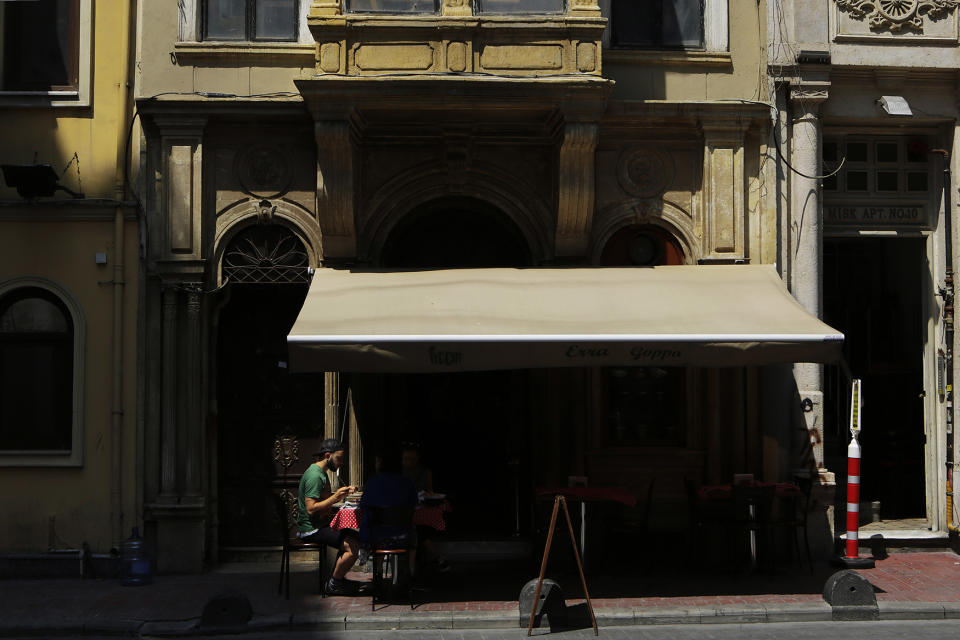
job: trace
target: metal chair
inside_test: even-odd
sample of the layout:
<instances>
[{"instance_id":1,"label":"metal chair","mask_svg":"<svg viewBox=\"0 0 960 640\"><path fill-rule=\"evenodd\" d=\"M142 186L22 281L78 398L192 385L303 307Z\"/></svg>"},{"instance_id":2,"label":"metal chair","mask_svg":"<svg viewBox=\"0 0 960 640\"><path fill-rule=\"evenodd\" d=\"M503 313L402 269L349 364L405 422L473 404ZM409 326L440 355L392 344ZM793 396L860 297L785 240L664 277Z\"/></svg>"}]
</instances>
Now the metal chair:
<instances>
[{"instance_id":1,"label":"metal chair","mask_svg":"<svg viewBox=\"0 0 960 640\"><path fill-rule=\"evenodd\" d=\"M755 565L759 556L759 544L761 535L764 539L765 551L771 551L771 517L776 488L775 484L760 486L732 486L732 510L731 525L737 532L746 533L750 544L750 550L751 570ZM775 552L771 555L771 562L775 563Z\"/></svg>"},{"instance_id":2,"label":"metal chair","mask_svg":"<svg viewBox=\"0 0 960 640\"><path fill-rule=\"evenodd\" d=\"M407 596L411 609L414 608L412 581L409 572L409 534L396 535L396 531L413 531L414 506L389 506L383 507L363 506L363 516L370 534L370 554L373 564L373 571L371 597L371 610L374 610L383 585L385 561L391 564L391 583L394 590L398 590L404 580L401 576L405 576Z\"/></svg>"},{"instance_id":3,"label":"metal chair","mask_svg":"<svg viewBox=\"0 0 960 640\"><path fill-rule=\"evenodd\" d=\"M713 528L725 533L729 530L730 518L729 506L723 502L706 502L700 498L697 485L688 478L684 476L684 488L688 503L688 514L689 518L688 539L693 552L688 558L692 559L699 559L701 551L700 539L709 529Z\"/></svg>"},{"instance_id":4,"label":"metal chair","mask_svg":"<svg viewBox=\"0 0 960 640\"><path fill-rule=\"evenodd\" d=\"M319 543L307 542L290 533L290 513L286 503L279 495L274 496L278 519L282 549L280 573L278 585L278 594L285 590L285 598L290 599L290 553L296 551L318 551L318 591L322 597L326 597L326 567L327 545Z\"/></svg>"},{"instance_id":5,"label":"metal chair","mask_svg":"<svg viewBox=\"0 0 960 640\"><path fill-rule=\"evenodd\" d=\"M771 526L775 529L786 529L791 532L794 550L799 564L801 556L800 552L798 531L802 530L807 561L809 569L813 573L812 555L810 549L807 523L810 507L813 481L811 477L796 475L793 480L800 490L800 495L785 499L786 508L774 517L771 521Z\"/></svg>"}]
</instances>

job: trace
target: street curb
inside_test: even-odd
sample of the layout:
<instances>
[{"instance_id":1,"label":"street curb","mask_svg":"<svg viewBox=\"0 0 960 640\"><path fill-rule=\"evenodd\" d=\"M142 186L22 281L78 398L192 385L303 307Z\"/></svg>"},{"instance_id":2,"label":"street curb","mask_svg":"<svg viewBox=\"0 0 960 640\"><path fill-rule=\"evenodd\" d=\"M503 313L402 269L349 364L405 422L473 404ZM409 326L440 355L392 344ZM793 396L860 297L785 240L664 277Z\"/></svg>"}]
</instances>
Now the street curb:
<instances>
[{"instance_id":1,"label":"street curb","mask_svg":"<svg viewBox=\"0 0 960 640\"><path fill-rule=\"evenodd\" d=\"M314 612L255 615L246 625L230 629L239 635L256 632L380 630L499 629L523 629L527 624L515 610L490 611L419 612L415 610L388 614L368 613L353 615ZM801 603L719 605L668 607L601 608L595 611L598 627L606 628L653 625L751 624L830 621L835 619L836 610L825 602L812 601ZM176 621L143 621L132 619L111 620L101 619L60 621L39 619L0 625L0 637L55 637L88 635L131 637L199 637L217 633L216 629L199 628L199 618ZM862 620L929 620L960 619L960 602L879 601L876 615L858 618Z\"/></svg>"}]
</instances>

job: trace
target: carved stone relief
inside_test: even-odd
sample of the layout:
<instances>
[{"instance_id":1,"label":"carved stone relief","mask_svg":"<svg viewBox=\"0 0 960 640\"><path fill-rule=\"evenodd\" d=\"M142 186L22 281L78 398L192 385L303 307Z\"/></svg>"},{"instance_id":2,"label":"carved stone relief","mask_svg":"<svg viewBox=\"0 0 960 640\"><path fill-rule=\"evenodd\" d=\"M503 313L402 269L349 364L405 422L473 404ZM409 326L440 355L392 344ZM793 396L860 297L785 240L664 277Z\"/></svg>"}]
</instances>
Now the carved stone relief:
<instances>
[{"instance_id":1,"label":"carved stone relief","mask_svg":"<svg viewBox=\"0 0 960 640\"><path fill-rule=\"evenodd\" d=\"M627 193L642 198L650 198L661 195L672 184L674 168L671 158L653 147L640 147L629 149L622 154L618 166L618 177L620 185Z\"/></svg>"},{"instance_id":2,"label":"carved stone relief","mask_svg":"<svg viewBox=\"0 0 960 640\"><path fill-rule=\"evenodd\" d=\"M284 153L277 147L265 145L253 145L243 150L235 156L235 173L243 191L248 194L260 198L275 198L284 194L288 189L291 181L292 173Z\"/></svg>"},{"instance_id":3,"label":"carved stone relief","mask_svg":"<svg viewBox=\"0 0 960 640\"><path fill-rule=\"evenodd\" d=\"M855 17L867 20L872 30L888 30L895 33L908 29L923 33L924 29L924 16L934 20L944 17L957 8L960 0L836 0L837 7Z\"/></svg>"}]
</instances>

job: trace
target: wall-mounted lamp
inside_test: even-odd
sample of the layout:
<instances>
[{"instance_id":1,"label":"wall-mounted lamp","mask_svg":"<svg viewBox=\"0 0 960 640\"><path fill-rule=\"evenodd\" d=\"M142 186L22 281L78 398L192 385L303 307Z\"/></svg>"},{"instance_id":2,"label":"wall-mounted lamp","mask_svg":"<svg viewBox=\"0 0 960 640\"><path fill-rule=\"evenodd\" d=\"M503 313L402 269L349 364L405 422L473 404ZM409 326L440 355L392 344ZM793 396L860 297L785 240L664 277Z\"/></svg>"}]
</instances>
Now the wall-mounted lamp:
<instances>
[{"instance_id":1,"label":"wall-mounted lamp","mask_svg":"<svg viewBox=\"0 0 960 640\"><path fill-rule=\"evenodd\" d=\"M882 96L877 102L887 115L902 116L912 116L913 114L905 98L901 96Z\"/></svg>"},{"instance_id":2,"label":"wall-mounted lamp","mask_svg":"<svg viewBox=\"0 0 960 640\"><path fill-rule=\"evenodd\" d=\"M38 165L1 165L7 186L15 188L20 196L27 199L52 196L58 190L63 190L76 199L85 198L84 194L75 192L65 186L58 184L59 178L53 169L48 163Z\"/></svg>"}]
</instances>

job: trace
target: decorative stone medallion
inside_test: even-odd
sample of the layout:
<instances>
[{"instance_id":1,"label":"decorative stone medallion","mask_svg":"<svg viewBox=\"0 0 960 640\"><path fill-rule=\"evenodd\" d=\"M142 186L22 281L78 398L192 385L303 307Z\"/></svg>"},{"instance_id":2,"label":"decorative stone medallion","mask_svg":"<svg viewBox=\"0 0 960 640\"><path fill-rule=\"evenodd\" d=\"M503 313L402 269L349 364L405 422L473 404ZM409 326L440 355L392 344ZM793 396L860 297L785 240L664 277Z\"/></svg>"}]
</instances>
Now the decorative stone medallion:
<instances>
[{"instance_id":1,"label":"decorative stone medallion","mask_svg":"<svg viewBox=\"0 0 960 640\"><path fill-rule=\"evenodd\" d=\"M649 198L661 195L670 185L673 179L673 167L671 159L665 154L653 147L638 147L629 149L621 155L618 168L618 176L621 187L629 194L642 198Z\"/></svg>"},{"instance_id":2,"label":"decorative stone medallion","mask_svg":"<svg viewBox=\"0 0 960 640\"><path fill-rule=\"evenodd\" d=\"M888 30L895 33L907 28L923 33L923 16L933 19L941 18L952 11L960 4L960 0L835 0L839 9L846 11L856 18L867 18L870 28L876 30Z\"/></svg>"},{"instance_id":3,"label":"decorative stone medallion","mask_svg":"<svg viewBox=\"0 0 960 640\"><path fill-rule=\"evenodd\" d=\"M277 147L265 145L253 145L242 150L237 154L235 164L235 172L242 188L245 192L259 198L275 198L281 196L288 190L291 180L292 173L287 159L281 150Z\"/></svg>"}]
</instances>

